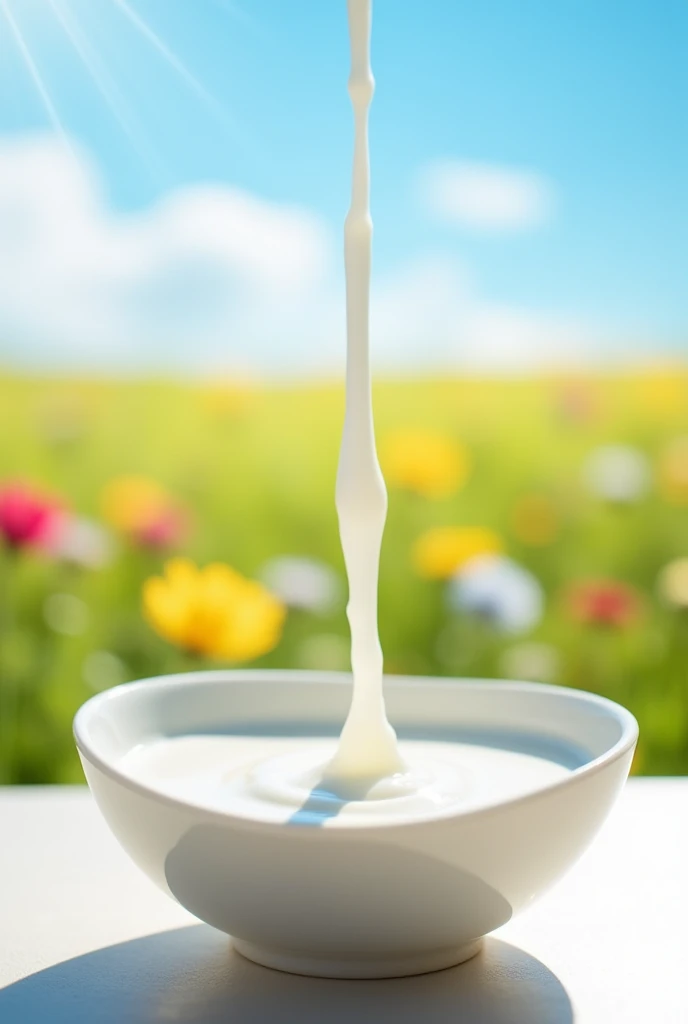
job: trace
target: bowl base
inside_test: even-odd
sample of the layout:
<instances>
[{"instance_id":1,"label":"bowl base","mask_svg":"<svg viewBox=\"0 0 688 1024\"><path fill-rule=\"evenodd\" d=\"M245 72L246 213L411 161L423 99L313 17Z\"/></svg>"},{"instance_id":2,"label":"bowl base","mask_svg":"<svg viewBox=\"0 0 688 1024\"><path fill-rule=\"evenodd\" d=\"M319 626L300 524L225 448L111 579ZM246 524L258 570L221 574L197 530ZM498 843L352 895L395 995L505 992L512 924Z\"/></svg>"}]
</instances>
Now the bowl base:
<instances>
[{"instance_id":1,"label":"bowl base","mask_svg":"<svg viewBox=\"0 0 688 1024\"><path fill-rule=\"evenodd\" d=\"M263 947L236 939L231 939L234 949L248 959L263 966L289 973L307 976L340 979L379 979L412 976L446 969L460 964L476 955L482 949L483 939L479 938L462 946L443 948L426 952L376 958L350 959L327 958L289 951Z\"/></svg>"}]
</instances>

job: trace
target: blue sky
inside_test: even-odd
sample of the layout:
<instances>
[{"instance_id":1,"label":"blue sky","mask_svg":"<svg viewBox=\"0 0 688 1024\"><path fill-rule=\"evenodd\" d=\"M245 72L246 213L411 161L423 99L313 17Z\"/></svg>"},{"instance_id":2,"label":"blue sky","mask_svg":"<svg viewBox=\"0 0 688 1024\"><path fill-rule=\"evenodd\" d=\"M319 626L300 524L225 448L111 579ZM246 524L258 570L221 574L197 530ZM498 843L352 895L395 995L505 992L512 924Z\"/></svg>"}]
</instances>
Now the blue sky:
<instances>
[{"instance_id":1,"label":"blue sky","mask_svg":"<svg viewBox=\"0 0 688 1024\"><path fill-rule=\"evenodd\" d=\"M425 322L439 339L433 358L454 365L496 333L494 364L529 346L536 361L550 344L584 357L606 352L632 358L688 350L688 290L685 286L688 227L688 60L688 5L682 0L600 2L596 0L497 0L478 4L441 0L412 3L379 0L374 4L373 59L377 88L371 119L375 273L383 347L390 365L396 360L394 308L399 303L403 325ZM348 58L345 0L129 0L129 12L114 0L5 0L0 6L0 140L9 146L54 128L7 18L20 30L64 131L92 164L91 178L100 180L109 233L94 249L109 248L118 219L127 225L192 189L222 186L267 205L266 216L289 208L302 211L320 238L303 260L332 262L320 283L304 269L304 295L276 320L290 323L285 335L247 306L235 319L231 299L243 302L241 280L213 273L196 290L217 310L204 369L222 362L222 337L227 334L228 366L252 363L241 355L259 338L257 370L291 363L285 352L301 321L316 322L334 354L340 344L337 321L342 315L339 234L348 203L352 127L346 85ZM518 223L495 223L431 200L432 171L503 174L507 187L533 181L547 198L546 211ZM71 345L68 315L53 339L13 304L4 317L0 293L3 361L126 365L140 345L108 340ZM148 321L169 319L170 290L189 264L180 257L180 265L145 294ZM425 340L421 325L399 337L399 348L422 364ZM189 333L176 335L180 368L199 313L191 298L184 308ZM161 342L152 328L145 365L162 361ZM131 298L121 332L134 334ZM96 83L77 52L74 41L95 66ZM169 55L160 52L138 19L161 39ZM306 347L294 358L296 370L309 363ZM51 160L36 161L50 178ZM46 155L55 141L41 135ZM28 258L21 273L32 275Z\"/></svg>"}]
</instances>

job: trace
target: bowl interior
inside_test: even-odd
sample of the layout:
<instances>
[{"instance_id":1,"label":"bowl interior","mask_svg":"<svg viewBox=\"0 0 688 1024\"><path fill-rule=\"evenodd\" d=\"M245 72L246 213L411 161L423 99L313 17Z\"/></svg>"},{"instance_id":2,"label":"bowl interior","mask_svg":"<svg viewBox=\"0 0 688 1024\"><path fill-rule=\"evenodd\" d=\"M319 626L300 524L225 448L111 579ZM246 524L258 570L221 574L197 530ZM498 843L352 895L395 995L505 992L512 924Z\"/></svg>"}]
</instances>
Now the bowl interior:
<instances>
[{"instance_id":1,"label":"bowl interior","mask_svg":"<svg viewBox=\"0 0 688 1024\"><path fill-rule=\"evenodd\" d=\"M131 749L157 738L205 734L256 736L336 736L341 728L349 705L351 680L347 674L274 671L229 671L196 673L146 680L121 686L94 697L82 707L75 720L75 738L84 755L112 769ZM585 692L536 684L482 680L388 677L384 686L389 717L401 739L462 741L534 754L575 770L635 742L638 728L632 715L615 703Z\"/></svg>"}]
</instances>

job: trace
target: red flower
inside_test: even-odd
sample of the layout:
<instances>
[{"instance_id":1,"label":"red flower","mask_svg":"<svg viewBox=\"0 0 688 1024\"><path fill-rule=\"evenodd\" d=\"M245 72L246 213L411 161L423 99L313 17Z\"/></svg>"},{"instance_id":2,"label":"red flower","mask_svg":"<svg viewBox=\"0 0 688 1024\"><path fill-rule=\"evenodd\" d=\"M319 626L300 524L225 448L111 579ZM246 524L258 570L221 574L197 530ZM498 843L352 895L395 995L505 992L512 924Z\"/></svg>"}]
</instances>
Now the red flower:
<instances>
[{"instance_id":1,"label":"red flower","mask_svg":"<svg viewBox=\"0 0 688 1024\"><path fill-rule=\"evenodd\" d=\"M11 548L30 546L48 548L63 519L63 511L60 505L52 498L22 483L17 482L4 484L0 489L0 534Z\"/></svg>"},{"instance_id":2,"label":"red flower","mask_svg":"<svg viewBox=\"0 0 688 1024\"><path fill-rule=\"evenodd\" d=\"M637 620L642 613L642 602L639 594L635 589L626 584L614 581L588 581L571 586L568 595L568 607L573 618L585 624L602 625L616 627L624 627Z\"/></svg>"}]
</instances>

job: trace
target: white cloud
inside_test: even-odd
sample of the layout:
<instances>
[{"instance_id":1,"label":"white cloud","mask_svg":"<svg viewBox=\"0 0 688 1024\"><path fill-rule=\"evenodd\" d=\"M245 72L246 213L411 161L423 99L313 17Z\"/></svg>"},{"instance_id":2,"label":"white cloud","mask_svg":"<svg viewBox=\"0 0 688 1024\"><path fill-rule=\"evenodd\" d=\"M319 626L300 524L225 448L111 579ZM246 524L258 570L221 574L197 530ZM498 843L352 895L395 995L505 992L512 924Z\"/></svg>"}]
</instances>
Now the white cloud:
<instances>
[{"instance_id":1,"label":"white cloud","mask_svg":"<svg viewBox=\"0 0 688 1024\"><path fill-rule=\"evenodd\" d=\"M524 230L537 227L549 218L554 204L554 189L550 182L535 172L488 164L460 161L438 161L429 165L421 172L419 183L421 199L433 215L446 222L475 229L498 232Z\"/></svg>"},{"instance_id":2,"label":"white cloud","mask_svg":"<svg viewBox=\"0 0 688 1024\"><path fill-rule=\"evenodd\" d=\"M589 326L561 316L494 304L481 299L467 269L449 255L433 255L412 262L381 283L372 300L371 327L380 366L387 369L438 369L453 367L471 371L524 372L540 368L570 366L592 359L600 341Z\"/></svg>"},{"instance_id":3,"label":"white cloud","mask_svg":"<svg viewBox=\"0 0 688 1024\"><path fill-rule=\"evenodd\" d=\"M470 322L471 364L478 369L498 369L505 372L523 372L553 368L565 368L595 361L599 348L599 337L590 325L564 317L533 310L486 304L476 306Z\"/></svg>"},{"instance_id":4,"label":"white cloud","mask_svg":"<svg viewBox=\"0 0 688 1024\"><path fill-rule=\"evenodd\" d=\"M289 344L305 344L304 311L317 307L331 274L332 243L325 225L307 210L270 203L235 188L200 186L179 190L143 214L116 215L106 206L98 176L84 156L78 160L52 137L38 137L0 144L0 346L0 355L45 365L164 367L168 368L290 364Z\"/></svg>"},{"instance_id":5,"label":"white cloud","mask_svg":"<svg viewBox=\"0 0 688 1024\"><path fill-rule=\"evenodd\" d=\"M371 332L378 362L385 368L414 368L420 366L431 367L453 362L459 354L472 308L472 284L468 270L451 257L440 254L426 254L408 262L380 280L372 296L371 309Z\"/></svg>"},{"instance_id":6,"label":"white cloud","mask_svg":"<svg viewBox=\"0 0 688 1024\"><path fill-rule=\"evenodd\" d=\"M263 374L340 372L344 362L344 297L339 244L328 227L309 210L276 204L228 186L196 186L177 190L146 211L120 214L109 208L98 174L85 156L77 160L51 136L0 142L0 362L43 369L154 370L200 373L236 371ZM384 371L443 369L518 370L575 360L592 349L587 330L535 312L503 308L484 301L465 266L446 253L425 253L374 279L371 307L372 349L376 367Z\"/></svg>"}]
</instances>

